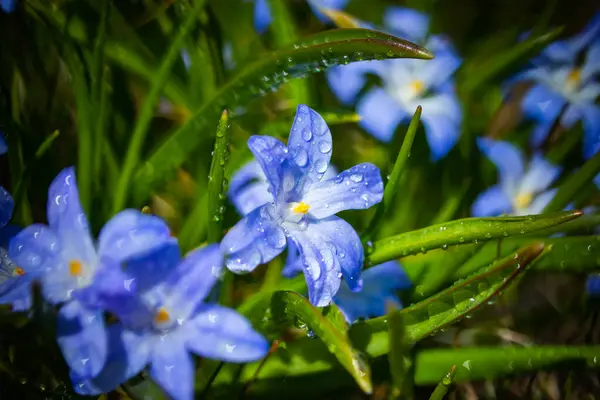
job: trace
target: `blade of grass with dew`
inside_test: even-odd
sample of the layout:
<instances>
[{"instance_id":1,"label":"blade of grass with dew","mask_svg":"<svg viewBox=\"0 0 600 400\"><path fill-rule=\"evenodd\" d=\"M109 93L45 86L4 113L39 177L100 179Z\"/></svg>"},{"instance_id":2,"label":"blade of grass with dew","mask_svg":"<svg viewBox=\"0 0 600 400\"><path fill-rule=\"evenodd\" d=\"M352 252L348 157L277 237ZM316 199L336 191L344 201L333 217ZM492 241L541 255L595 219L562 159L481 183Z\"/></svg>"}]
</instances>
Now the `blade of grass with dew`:
<instances>
[{"instance_id":1,"label":"blade of grass with dew","mask_svg":"<svg viewBox=\"0 0 600 400\"><path fill-rule=\"evenodd\" d=\"M454 380L454 376L456 373L456 365L452 365L449 370L442 378L438 383L432 394L428 400L443 400L447 393Z\"/></svg>"},{"instance_id":2,"label":"blade of grass with dew","mask_svg":"<svg viewBox=\"0 0 600 400\"><path fill-rule=\"evenodd\" d=\"M125 207L127 200L128 192L135 169L138 165L141 155L142 148L153 116L155 107L171 72L171 70L184 44L186 38L189 34L197 21L198 17L204 6L204 1L196 1L190 10L171 44L167 53L161 63L158 73L151 82L151 87L142 105L139 117L131 138L125 157L120 177L116 187L113 202L112 213L115 214Z\"/></svg>"},{"instance_id":3,"label":"blade of grass with dew","mask_svg":"<svg viewBox=\"0 0 600 400\"><path fill-rule=\"evenodd\" d=\"M215 243L220 241L222 237L222 222L225 209L224 200L226 197L228 183L225 177L225 172L226 164L229 158L229 118L227 110L224 110L218 124L216 138L209 175L208 184L208 218L210 222L208 226L208 239L209 243Z\"/></svg>"}]
</instances>

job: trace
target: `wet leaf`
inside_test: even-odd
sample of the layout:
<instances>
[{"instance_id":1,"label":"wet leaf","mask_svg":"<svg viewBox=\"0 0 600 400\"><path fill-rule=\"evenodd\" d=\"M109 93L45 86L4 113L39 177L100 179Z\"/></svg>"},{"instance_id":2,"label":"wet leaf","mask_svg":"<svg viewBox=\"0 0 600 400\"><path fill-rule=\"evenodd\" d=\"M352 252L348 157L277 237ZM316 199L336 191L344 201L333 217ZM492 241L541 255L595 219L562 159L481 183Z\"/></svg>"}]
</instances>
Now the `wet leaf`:
<instances>
[{"instance_id":1,"label":"wet leaf","mask_svg":"<svg viewBox=\"0 0 600 400\"><path fill-rule=\"evenodd\" d=\"M312 306L306 298L297 293L280 291L273 294L271 302L271 310L274 320L280 325L284 323L289 326L289 323L306 325L306 328L313 332L327 347L330 353L334 355L342 365L352 376L365 393L372 393L372 388L369 365L364 362L353 348L346 334L346 330L340 319L341 313L335 304L328 306L329 317L325 317L318 308Z\"/></svg>"},{"instance_id":2,"label":"wet leaf","mask_svg":"<svg viewBox=\"0 0 600 400\"><path fill-rule=\"evenodd\" d=\"M482 243L493 239L524 234L558 225L576 218L582 215L581 211L570 211L551 214L516 217L476 218L468 218L431 226L384 239L375 242L372 248L368 248L367 259L367 265L376 265L386 261L439 248L447 248L453 245L471 243Z\"/></svg>"},{"instance_id":3,"label":"wet leaf","mask_svg":"<svg viewBox=\"0 0 600 400\"><path fill-rule=\"evenodd\" d=\"M434 391L430 397L430 400L442 400L448 392L450 386L454 380L454 376L456 372L456 365L452 365L450 369L443 377L438 383Z\"/></svg>"},{"instance_id":4,"label":"wet leaf","mask_svg":"<svg viewBox=\"0 0 600 400\"><path fill-rule=\"evenodd\" d=\"M286 48L267 54L244 68L218 91L215 97L197 109L186 123L171 134L149 157L136 173L134 183L134 191L137 201L142 201L155 186L162 181L188 158L204 136L211 133L206 129L209 124L223 108L234 109L239 105L245 105L252 97L262 96L290 79L322 71L331 66L358 61L392 58L411 58L428 59L432 58L431 54L421 47L411 43L383 33L365 29L341 29L325 31L309 37Z\"/></svg>"},{"instance_id":5,"label":"wet leaf","mask_svg":"<svg viewBox=\"0 0 600 400\"><path fill-rule=\"evenodd\" d=\"M217 129L216 138L210 170L208 184L208 217L210 221L208 228L208 243L219 242L222 236L222 225L223 215L225 210L224 201L226 197L228 183L225 177L225 169L229 156L229 134L228 127L229 123L227 109L222 114Z\"/></svg>"},{"instance_id":6,"label":"wet leaf","mask_svg":"<svg viewBox=\"0 0 600 400\"><path fill-rule=\"evenodd\" d=\"M485 347L463 348L431 349L424 350L416 355L415 382L421 385L437 383L440 376L450 369L452 365L457 365L457 370L454 378L455 382L496 378L529 371L534 371L544 368L548 368L560 362L586 362L589 367L597 367L600 359L600 346L538 346L528 347L505 346L501 347Z\"/></svg>"}]
</instances>

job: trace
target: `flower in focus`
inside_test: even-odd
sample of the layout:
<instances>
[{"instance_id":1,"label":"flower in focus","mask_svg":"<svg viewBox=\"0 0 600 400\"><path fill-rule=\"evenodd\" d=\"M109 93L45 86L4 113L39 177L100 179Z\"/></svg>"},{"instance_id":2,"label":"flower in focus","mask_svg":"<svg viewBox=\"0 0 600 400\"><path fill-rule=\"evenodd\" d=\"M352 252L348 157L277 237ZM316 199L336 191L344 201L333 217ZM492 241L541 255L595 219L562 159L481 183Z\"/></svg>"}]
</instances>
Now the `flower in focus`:
<instances>
[{"instance_id":1,"label":"flower in focus","mask_svg":"<svg viewBox=\"0 0 600 400\"><path fill-rule=\"evenodd\" d=\"M89 290L98 292L93 297L102 307L118 316L120 322L108 327L109 349L106 365L99 375L92 379L74 379L74 386L77 393L89 395L109 392L141 371L146 365L150 364L150 376L174 399L192 399L195 369L191 353L212 359L240 363L254 361L266 355L270 346L264 337L255 331L247 320L234 310L214 304L208 304L203 302L220 276L222 268L222 255L217 244L194 250L179 262L177 245L167 249L166 257L176 264L168 263L170 271L166 277L147 287L132 289L128 282L143 278L149 272L142 269L124 270L117 268L99 278L99 284Z\"/></svg>"},{"instance_id":2,"label":"flower in focus","mask_svg":"<svg viewBox=\"0 0 600 400\"><path fill-rule=\"evenodd\" d=\"M272 17L268 1L270 0L254 0L254 23L256 31L262 34L272 22ZM348 0L307 0L309 5L315 14L321 21L326 22L328 19L326 15L320 9L326 9L339 10L344 8Z\"/></svg>"},{"instance_id":3,"label":"flower in focus","mask_svg":"<svg viewBox=\"0 0 600 400\"><path fill-rule=\"evenodd\" d=\"M221 243L222 250L226 257L226 265L232 271L238 273L250 272L260 264L268 262L284 250L289 239L299 248L309 291L309 299L315 306L324 306L330 303L344 277L352 290L361 290L360 272L364 258L364 250L357 234L351 225L334 215L340 211L354 209L366 209L381 201L383 194L383 182L378 168L370 163L359 164L330 179L322 180L329 166L332 150L332 139L330 131L322 117L307 106L299 105L291 131L287 146L271 136L252 136L247 143L266 176L273 200L251 211L226 234Z\"/></svg>"},{"instance_id":4,"label":"flower in focus","mask_svg":"<svg viewBox=\"0 0 600 400\"><path fill-rule=\"evenodd\" d=\"M372 62L359 62L332 68L327 71L327 76L330 87L342 103L349 104L356 102L356 109L361 118L360 125L374 137L384 142L390 142L399 124L410 120L419 104L423 107L422 118L426 135L431 150L432 160L443 158L456 143L460 134L462 121L462 112L454 86L453 75L462 62L446 38L436 35L428 36L429 17L414 10L401 7L390 7L384 17L385 29L392 34L422 45L434 53L436 58L429 60L417 60L401 59ZM374 74L381 78L383 86L369 89L363 96L358 96L365 84L367 72Z\"/></svg>"},{"instance_id":5,"label":"flower in focus","mask_svg":"<svg viewBox=\"0 0 600 400\"><path fill-rule=\"evenodd\" d=\"M10 13L14 11L16 7L16 0L0 0L0 8L3 12L8 13Z\"/></svg>"},{"instance_id":6,"label":"flower in focus","mask_svg":"<svg viewBox=\"0 0 600 400\"><path fill-rule=\"evenodd\" d=\"M521 106L526 116L535 120L538 124L532 137L533 145L539 145L547 138L556 120L559 119L561 125L569 129L578 121L582 122L584 131L583 152L585 158L589 158L600 150L600 106L595 104L600 92L600 83L597 78L600 71L600 14L597 14L587 28L580 34L570 39L558 41L548 46L534 62L534 67L518 75L517 80L527 80L535 83L523 98Z\"/></svg>"},{"instance_id":7,"label":"flower in focus","mask_svg":"<svg viewBox=\"0 0 600 400\"><path fill-rule=\"evenodd\" d=\"M85 306L74 298L78 290L92 285L96 272L106 265L120 265L130 258L149 253L154 249L174 240L170 235L169 229L159 218L141 213L136 210L126 210L118 214L107 223L100 233L96 249L89 230L87 219L80 205L74 169L70 167L61 171L49 186L47 209L48 225L34 224L22 230L10 242L8 256L17 266L15 276L0 284L0 303L12 303L14 309L21 310L29 308L31 302L29 285L36 279L42 282L42 292L46 300L53 304L65 303L60 309L58 317L58 341L67 362L73 371L80 375L92 376L100 371L106 351L105 329L102 310Z\"/></svg>"},{"instance_id":8,"label":"flower in focus","mask_svg":"<svg viewBox=\"0 0 600 400\"><path fill-rule=\"evenodd\" d=\"M503 214L518 215L540 214L556 193L556 189L548 189L560 174L560 168L551 164L538 154L534 155L531 161L527 164L521 151L510 143L503 141L497 141L481 138L478 143L480 149L498 169L499 175L499 183L491 187L479 195L472 207L472 216L495 216Z\"/></svg>"},{"instance_id":9,"label":"flower in focus","mask_svg":"<svg viewBox=\"0 0 600 400\"><path fill-rule=\"evenodd\" d=\"M345 317L346 321L351 324L360 318L378 317L386 314L388 303L401 307L401 303L397 296L396 291L409 288L412 284L402 267L397 261L390 261L369 268L362 273L363 287L360 292L353 292L347 284L343 283L333 300ZM287 277L292 277L302 270L302 266L297 250L291 246L288 250L288 258L282 274Z\"/></svg>"}]
</instances>

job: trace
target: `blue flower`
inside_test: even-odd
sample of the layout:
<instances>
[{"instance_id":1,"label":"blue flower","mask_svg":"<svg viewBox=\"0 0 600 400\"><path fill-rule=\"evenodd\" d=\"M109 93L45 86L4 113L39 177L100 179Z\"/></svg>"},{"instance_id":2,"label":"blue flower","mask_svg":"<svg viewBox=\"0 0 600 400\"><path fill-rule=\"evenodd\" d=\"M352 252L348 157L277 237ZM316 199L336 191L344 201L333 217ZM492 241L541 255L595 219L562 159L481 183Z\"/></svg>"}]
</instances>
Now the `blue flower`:
<instances>
[{"instance_id":1,"label":"blue flower","mask_svg":"<svg viewBox=\"0 0 600 400\"><path fill-rule=\"evenodd\" d=\"M478 144L480 149L498 169L499 175L499 183L480 194L472 206L472 216L494 216L502 214L519 215L540 214L556 193L556 189L548 189L558 176L561 169L545 160L538 154L534 155L528 165L519 149L507 142L480 138Z\"/></svg>"},{"instance_id":2,"label":"blue flower","mask_svg":"<svg viewBox=\"0 0 600 400\"><path fill-rule=\"evenodd\" d=\"M0 155L6 154L8 151L8 147L2 131L0 131Z\"/></svg>"},{"instance_id":3,"label":"blue flower","mask_svg":"<svg viewBox=\"0 0 600 400\"><path fill-rule=\"evenodd\" d=\"M535 61L533 67L517 76L516 80L532 80L534 84L524 97L521 105L526 116L533 119L538 123L532 136L532 143L537 146L545 140L558 117L562 126L569 128L581 120L584 130L583 153L587 159L600 150L600 106L594 103L600 94L600 84L597 77L600 72L600 15L598 13L584 32L570 39L556 42L547 47ZM585 51L581 64L577 58Z\"/></svg>"},{"instance_id":4,"label":"blue flower","mask_svg":"<svg viewBox=\"0 0 600 400\"><path fill-rule=\"evenodd\" d=\"M255 7L254 10L254 23L256 31L262 34L272 22L272 17L269 6L268 0L254 0ZM339 10L344 8L348 0L307 0L309 5L317 17L323 22L328 22L328 17L320 9L326 9Z\"/></svg>"},{"instance_id":5,"label":"blue flower","mask_svg":"<svg viewBox=\"0 0 600 400\"><path fill-rule=\"evenodd\" d=\"M151 377L175 400L193 399L194 363L190 353L213 359L231 362L247 362L256 360L265 356L269 348L268 342L254 330L246 319L233 310L214 304L202 303L220 276L223 259L218 245L214 244L192 251L179 263L177 245L165 249L170 273L163 279L143 288L131 286L131 280L143 279L148 272L143 269L116 268L99 278L99 284L89 290L98 292L92 297L106 309L119 317L120 322L108 327L109 351L105 368L93 379L74 379L75 390L81 394L91 395L110 391L137 374L149 363Z\"/></svg>"},{"instance_id":6,"label":"blue flower","mask_svg":"<svg viewBox=\"0 0 600 400\"><path fill-rule=\"evenodd\" d=\"M435 54L435 60L388 60L376 62L360 62L328 69L327 76L331 88L342 103L348 105L357 101L356 108L361 117L360 125L374 137L384 142L390 142L399 124L410 120L418 105L423 106L422 119L433 160L437 160L445 156L456 143L460 134L462 121L462 113L459 100L456 95L452 76L462 62L446 38L439 36L428 36L429 18L425 15L410 9L399 7L392 7L387 10L384 21L386 30L393 34L423 45ZM381 78L383 87L375 87L356 99L366 82L366 73L375 74Z\"/></svg>"},{"instance_id":7,"label":"blue flower","mask_svg":"<svg viewBox=\"0 0 600 400\"><path fill-rule=\"evenodd\" d=\"M232 228L222 240L221 247L226 257L226 266L235 273L251 272L259 264L268 262L284 250L289 238L300 250L311 301L314 305L323 306L329 304L339 287L343 275L352 290L361 290L360 271L365 255L359 238L352 226L333 214L350 209L366 209L381 201L383 194L383 184L378 167L368 163L360 164L342 172L333 179L322 180L328 167L332 151L332 140L330 131L322 117L307 106L299 105L287 145L270 136L252 136L247 143L266 175L274 201L254 209Z\"/></svg>"},{"instance_id":8,"label":"blue flower","mask_svg":"<svg viewBox=\"0 0 600 400\"><path fill-rule=\"evenodd\" d=\"M7 190L0 186L0 229L2 229L8 222L11 219L14 208L14 201L10 194L9 194Z\"/></svg>"},{"instance_id":9,"label":"blue flower","mask_svg":"<svg viewBox=\"0 0 600 400\"><path fill-rule=\"evenodd\" d=\"M100 233L96 249L88 227L87 219L80 206L74 168L67 168L60 172L50 185L47 206L47 215L49 226L34 224L22 230L10 242L8 256L18 266L17 275L0 284L0 303L11 303L15 309L27 309L31 303L29 287L33 280L41 280L44 299L53 304L67 303L61 307L58 317L58 342L71 369L79 375L92 376L101 370L106 352L105 330L102 310L85 306L75 298L79 290L91 285L97 272L107 265L120 265L130 258L146 254L157 248L175 240L170 235L168 227L157 217L142 214L136 210L126 210L118 214L107 223Z\"/></svg>"},{"instance_id":10,"label":"blue flower","mask_svg":"<svg viewBox=\"0 0 600 400\"><path fill-rule=\"evenodd\" d=\"M0 0L0 9L6 13L10 13L14 11L16 7L16 0Z\"/></svg>"}]
</instances>

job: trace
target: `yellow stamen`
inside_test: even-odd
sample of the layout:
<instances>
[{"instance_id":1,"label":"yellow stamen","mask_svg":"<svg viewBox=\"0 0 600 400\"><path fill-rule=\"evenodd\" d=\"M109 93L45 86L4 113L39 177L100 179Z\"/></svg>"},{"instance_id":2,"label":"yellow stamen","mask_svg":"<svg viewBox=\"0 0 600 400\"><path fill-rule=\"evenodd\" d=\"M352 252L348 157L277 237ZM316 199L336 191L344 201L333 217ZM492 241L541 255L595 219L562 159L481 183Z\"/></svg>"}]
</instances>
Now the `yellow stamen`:
<instances>
[{"instance_id":1,"label":"yellow stamen","mask_svg":"<svg viewBox=\"0 0 600 400\"><path fill-rule=\"evenodd\" d=\"M413 93L418 95L418 94L422 93L425 87L425 85L423 81L419 80L413 80L409 85Z\"/></svg>"},{"instance_id":2,"label":"yellow stamen","mask_svg":"<svg viewBox=\"0 0 600 400\"><path fill-rule=\"evenodd\" d=\"M160 308L156 313L154 317L154 321L157 323L164 323L169 321L170 317L169 313L163 308Z\"/></svg>"},{"instance_id":3,"label":"yellow stamen","mask_svg":"<svg viewBox=\"0 0 600 400\"><path fill-rule=\"evenodd\" d=\"M81 275L83 270L83 267L81 262L77 260L73 260L69 262L69 271L70 275L75 277Z\"/></svg>"},{"instance_id":4,"label":"yellow stamen","mask_svg":"<svg viewBox=\"0 0 600 400\"><path fill-rule=\"evenodd\" d=\"M297 212L295 213L307 214L310 208L310 207L307 203L303 202L301 202L292 208L292 211Z\"/></svg>"},{"instance_id":5,"label":"yellow stamen","mask_svg":"<svg viewBox=\"0 0 600 400\"><path fill-rule=\"evenodd\" d=\"M581 70L578 68L573 68L569 73L567 79L568 83L576 85L579 85L581 78Z\"/></svg>"},{"instance_id":6,"label":"yellow stamen","mask_svg":"<svg viewBox=\"0 0 600 400\"><path fill-rule=\"evenodd\" d=\"M21 276L25 274L25 272L22 268L18 267L17 266L14 270L14 275L19 276Z\"/></svg>"},{"instance_id":7,"label":"yellow stamen","mask_svg":"<svg viewBox=\"0 0 600 400\"><path fill-rule=\"evenodd\" d=\"M515 209L520 209L528 207L532 202L533 200L533 194L529 192L524 192L526 193L521 193L516 196L513 201L513 206L514 204Z\"/></svg>"}]
</instances>

